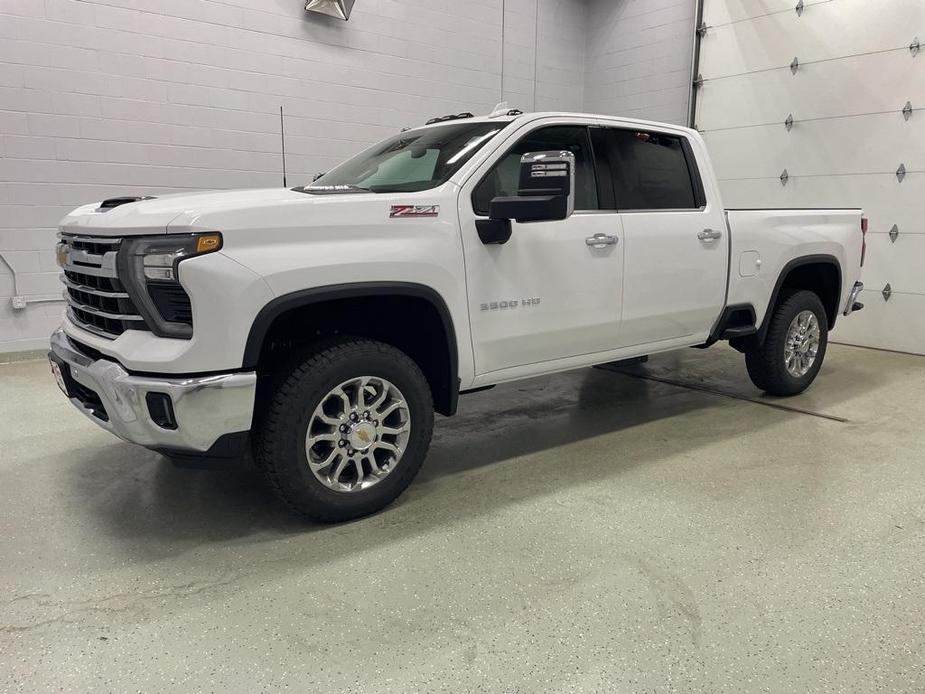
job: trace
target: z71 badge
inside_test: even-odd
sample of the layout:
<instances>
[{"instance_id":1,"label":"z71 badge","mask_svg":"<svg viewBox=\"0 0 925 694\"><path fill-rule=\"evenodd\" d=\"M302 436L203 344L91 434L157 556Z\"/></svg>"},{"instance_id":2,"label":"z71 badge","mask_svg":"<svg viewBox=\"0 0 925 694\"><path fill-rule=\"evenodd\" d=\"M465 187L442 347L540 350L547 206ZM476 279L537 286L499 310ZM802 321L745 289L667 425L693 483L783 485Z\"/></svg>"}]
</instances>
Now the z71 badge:
<instances>
[{"instance_id":1,"label":"z71 badge","mask_svg":"<svg viewBox=\"0 0 925 694\"><path fill-rule=\"evenodd\" d=\"M390 209L390 218L404 218L437 217L439 214L439 205L392 205Z\"/></svg>"},{"instance_id":2,"label":"z71 badge","mask_svg":"<svg viewBox=\"0 0 925 694\"><path fill-rule=\"evenodd\" d=\"M518 300L495 301L480 304L480 310L485 311L506 310L520 308L529 308L538 306L542 300L537 297Z\"/></svg>"}]
</instances>

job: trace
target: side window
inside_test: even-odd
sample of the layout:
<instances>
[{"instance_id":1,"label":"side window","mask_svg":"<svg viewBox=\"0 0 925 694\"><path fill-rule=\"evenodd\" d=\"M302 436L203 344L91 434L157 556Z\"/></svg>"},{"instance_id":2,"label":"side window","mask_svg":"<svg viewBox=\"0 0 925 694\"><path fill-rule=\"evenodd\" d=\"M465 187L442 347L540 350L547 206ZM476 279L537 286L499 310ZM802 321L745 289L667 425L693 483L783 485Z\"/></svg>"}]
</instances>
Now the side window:
<instances>
[{"instance_id":1,"label":"side window","mask_svg":"<svg viewBox=\"0 0 925 694\"><path fill-rule=\"evenodd\" d=\"M695 209L699 207L690 170L681 137L661 133L627 130L609 129L606 139L607 157L609 161L617 209L634 210L657 209Z\"/></svg>"},{"instance_id":2,"label":"side window","mask_svg":"<svg viewBox=\"0 0 925 694\"><path fill-rule=\"evenodd\" d=\"M576 161L575 210L597 210L599 206L595 174L587 128L583 126L549 126L532 132L522 138L498 161L477 186L472 195L473 208L477 215L488 215L491 200L497 196L512 196L518 193L520 158L524 153L549 150L563 150L573 152Z\"/></svg>"}]
</instances>

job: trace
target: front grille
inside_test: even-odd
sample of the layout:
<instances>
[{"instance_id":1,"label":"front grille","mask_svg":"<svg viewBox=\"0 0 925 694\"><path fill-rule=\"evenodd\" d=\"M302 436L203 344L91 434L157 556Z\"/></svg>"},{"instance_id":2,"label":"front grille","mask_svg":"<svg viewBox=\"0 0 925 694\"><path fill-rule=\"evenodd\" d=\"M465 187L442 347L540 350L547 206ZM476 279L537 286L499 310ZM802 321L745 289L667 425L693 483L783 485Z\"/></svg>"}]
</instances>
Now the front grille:
<instances>
[{"instance_id":1,"label":"front grille","mask_svg":"<svg viewBox=\"0 0 925 694\"><path fill-rule=\"evenodd\" d=\"M65 234L60 234L60 241L67 252L62 281L66 287L64 295L68 305L67 314L73 322L91 332L113 339L130 329L148 330L146 323L119 279L116 260L122 238L93 237Z\"/></svg>"}]
</instances>

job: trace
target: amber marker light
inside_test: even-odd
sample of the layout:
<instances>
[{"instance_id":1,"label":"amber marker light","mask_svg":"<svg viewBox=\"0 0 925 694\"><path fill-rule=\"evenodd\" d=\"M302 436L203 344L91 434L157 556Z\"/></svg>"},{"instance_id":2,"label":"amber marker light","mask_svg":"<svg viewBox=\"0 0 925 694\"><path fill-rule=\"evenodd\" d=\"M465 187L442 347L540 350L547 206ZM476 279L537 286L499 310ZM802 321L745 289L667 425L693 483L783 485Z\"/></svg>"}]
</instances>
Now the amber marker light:
<instances>
[{"instance_id":1,"label":"amber marker light","mask_svg":"<svg viewBox=\"0 0 925 694\"><path fill-rule=\"evenodd\" d=\"M197 237L196 250L197 254L213 252L219 250L222 245L222 236L218 233L209 234L201 235Z\"/></svg>"}]
</instances>

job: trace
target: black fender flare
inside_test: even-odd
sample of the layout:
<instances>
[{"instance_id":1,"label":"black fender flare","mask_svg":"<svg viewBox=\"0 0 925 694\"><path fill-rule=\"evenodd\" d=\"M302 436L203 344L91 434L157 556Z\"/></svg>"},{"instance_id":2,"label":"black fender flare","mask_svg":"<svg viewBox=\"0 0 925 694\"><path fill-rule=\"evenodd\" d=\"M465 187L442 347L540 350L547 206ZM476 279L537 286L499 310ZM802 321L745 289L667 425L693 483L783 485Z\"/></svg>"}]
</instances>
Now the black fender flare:
<instances>
[{"instance_id":1,"label":"black fender flare","mask_svg":"<svg viewBox=\"0 0 925 694\"><path fill-rule=\"evenodd\" d=\"M458 367L458 349L454 324L446 302L438 292L429 286L416 283L393 281L373 281L322 286L297 291L274 298L259 311L249 330L242 361L242 369L256 369L267 333L275 320L283 314L291 310L328 301L377 296L405 296L423 299L432 306L440 317L446 338L450 372L447 376L447 386L449 398L444 414L455 413L459 390Z\"/></svg>"},{"instance_id":2,"label":"black fender flare","mask_svg":"<svg viewBox=\"0 0 925 694\"><path fill-rule=\"evenodd\" d=\"M836 305L829 327L831 329L835 323L841 298L842 279L843 275L840 263L836 257L830 254L815 254L795 258L785 264L778 276L767 307L757 334L759 344L763 343L770 325L770 319L779 297L784 281L791 271L801 266L815 264L825 264L832 265L835 269L837 274Z\"/></svg>"}]
</instances>

